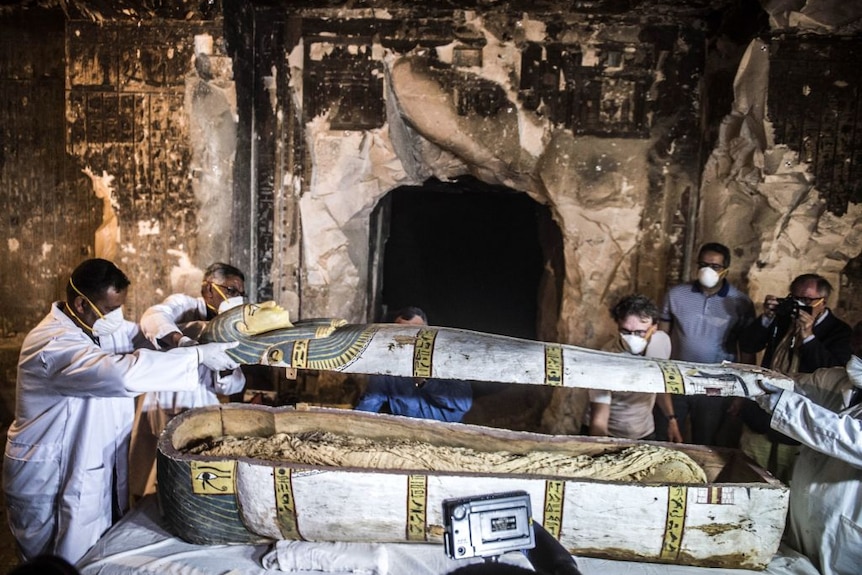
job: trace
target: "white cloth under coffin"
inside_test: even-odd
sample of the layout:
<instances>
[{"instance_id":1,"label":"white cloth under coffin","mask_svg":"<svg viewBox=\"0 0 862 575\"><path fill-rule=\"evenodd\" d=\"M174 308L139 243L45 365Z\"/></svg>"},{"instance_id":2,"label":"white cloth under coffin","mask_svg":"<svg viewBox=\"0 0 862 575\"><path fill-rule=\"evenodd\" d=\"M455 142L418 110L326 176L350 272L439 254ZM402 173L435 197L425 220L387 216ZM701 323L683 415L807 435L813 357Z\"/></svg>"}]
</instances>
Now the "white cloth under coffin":
<instances>
[{"instance_id":1,"label":"white cloth under coffin","mask_svg":"<svg viewBox=\"0 0 862 575\"><path fill-rule=\"evenodd\" d=\"M147 496L141 504L110 530L78 564L81 575L276 575L286 573L298 575L320 575L327 572L344 575L347 571L282 571L278 569L279 561L272 561L276 546L271 544L251 545L196 545L185 542L167 532L159 514L156 496ZM818 575L817 571L806 558L783 546L765 571L758 571L617 561L577 557L576 562L582 575ZM339 570L352 565L368 565L370 561L379 561L379 554L384 550L389 574L443 575L466 563L446 558L442 545L398 543L360 546L362 557L335 557L322 559L318 556L317 562L331 561ZM530 564L521 553L511 552L502 556L501 561L529 568ZM308 542L308 553L320 553L328 547ZM351 550L352 545L332 546L333 550ZM271 568L264 568L264 559L268 555Z\"/></svg>"}]
</instances>

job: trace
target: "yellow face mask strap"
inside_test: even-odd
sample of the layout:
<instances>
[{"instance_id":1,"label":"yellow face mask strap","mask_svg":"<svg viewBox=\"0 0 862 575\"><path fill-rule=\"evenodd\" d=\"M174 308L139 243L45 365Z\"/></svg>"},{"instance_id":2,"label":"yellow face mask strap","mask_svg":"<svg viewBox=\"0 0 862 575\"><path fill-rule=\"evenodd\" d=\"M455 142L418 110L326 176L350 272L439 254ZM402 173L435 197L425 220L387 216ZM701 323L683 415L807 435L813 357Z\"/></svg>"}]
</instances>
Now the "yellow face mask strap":
<instances>
[{"instance_id":1,"label":"yellow face mask strap","mask_svg":"<svg viewBox=\"0 0 862 575\"><path fill-rule=\"evenodd\" d=\"M211 282L210 284L213 289L222 297L222 299L226 301L228 299L225 293L221 290L217 284Z\"/></svg>"},{"instance_id":2,"label":"yellow face mask strap","mask_svg":"<svg viewBox=\"0 0 862 575\"><path fill-rule=\"evenodd\" d=\"M228 299L224 293L219 287L218 285L210 281L206 282L219 294L225 302ZM213 311L217 313L218 311L217 307L215 307L207 303L207 307Z\"/></svg>"},{"instance_id":3,"label":"yellow face mask strap","mask_svg":"<svg viewBox=\"0 0 862 575\"><path fill-rule=\"evenodd\" d=\"M74 284L70 276L69 282L74 291L86 300L94 310L99 317L103 318L104 316L94 303L74 285ZM75 317L80 320L69 307L67 301L67 306Z\"/></svg>"}]
</instances>

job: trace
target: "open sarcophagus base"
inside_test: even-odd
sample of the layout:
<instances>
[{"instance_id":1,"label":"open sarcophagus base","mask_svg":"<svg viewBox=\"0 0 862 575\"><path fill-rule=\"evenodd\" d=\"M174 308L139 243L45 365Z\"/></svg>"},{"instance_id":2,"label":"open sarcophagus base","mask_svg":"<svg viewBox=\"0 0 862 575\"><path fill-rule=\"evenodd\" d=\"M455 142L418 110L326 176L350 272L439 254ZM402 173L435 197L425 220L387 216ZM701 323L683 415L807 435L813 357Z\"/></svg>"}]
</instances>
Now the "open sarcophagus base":
<instances>
[{"instance_id":1,"label":"open sarcophagus base","mask_svg":"<svg viewBox=\"0 0 862 575\"><path fill-rule=\"evenodd\" d=\"M443 543L442 501L446 499L521 490L530 494L533 516L573 554L615 559L754 569L764 568L780 545L788 503L788 489L738 451L698 446L575 436L554 436L343 410L278 408L240 404L229 404L188 411L172 420L158 444L158 491L162 510L172 531L181 538L199 544L254 543L283 539L323 541L408 542ZM262 440L273 442L329 435L381 442L387 468L289 461L259 454ZM670 446L678 459L695 462L700 478L678 480L679 460L663 467L644 460ZM249 438L256 447L235 455L202 455L195 452L224 438ZM446 451L467 452L474 459L488 458L488 469L471 467L438 469L434 459ZM538 465L533 470L499 471L496 461L531 456ZM413 453L403 460L412 462L399 469L393 443ZM570 470L569 461L584 462L585 478ZM629 475L612 461L616 457L635 470ZM414 453L422 446L431 446L427 456ZM563 461L564 472L550 466L553 461ZM609 469L610 478L603 478L598 468Z\"/></svg>"}]
</instances>

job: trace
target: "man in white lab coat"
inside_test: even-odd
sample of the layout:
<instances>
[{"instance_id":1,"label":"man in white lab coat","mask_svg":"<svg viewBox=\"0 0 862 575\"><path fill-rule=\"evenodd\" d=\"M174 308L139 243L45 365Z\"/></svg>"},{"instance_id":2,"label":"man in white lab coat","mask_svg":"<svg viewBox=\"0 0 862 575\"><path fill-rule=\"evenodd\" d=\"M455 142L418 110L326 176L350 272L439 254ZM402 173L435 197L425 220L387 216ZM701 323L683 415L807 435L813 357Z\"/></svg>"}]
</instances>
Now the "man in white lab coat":
<instances>
[{"instance_id":1,"label":"man in white lab coat","mask_svg":"<svg viewBox=\"0 0 862 575\"><path fill-rule=\"evenodd\" d=\"M241 392L245 385L245 378L240 368L219 372L200 366L201 385L189 392L154 391L140 396L137 400L131 439L129 488L133 505L142 497L156 492L156 456L158 437L171 418L189 409L219 404L219 395L226 396ZM158 348L168 349L198 345L197 339L209 321L219 313L243 304L245 297L244 274L236 267L223 263L215 263L206 268L199 298L180 293L168 296L164 301L149 308L141 316L140 325L144 336Z\"/></svg>"},{"instance_id":2,"label":"man in white lab coat","mask_svg":"<svg viewBox=\"0 0 862 575\"><path fill-rule=\"evenodd\" d=\"M770 387L770 392L759 397L757 401L765 410L772 413L770 424L772 428L801 442L802 446L796 461L790 483L790 509L787 539L791 546L808 556L823 575L858 575L862 566L862 402L862 329L862 321L854 327L851 342L852 356L845 367L821 368L810 374L803 374L796 380L795 393Z\"/></svg>"},{"instance_id":3,"label":"man in white lab coat","mask_svg":"<svg viewBox=\"0 0 862 575\"><path fill-rule=\"evenodd\" d=\"M49 313L24 339L18 365L15 418L9 430L3 466L3 486L6 497L10 527L25 561L41 554L56 554L75 564L128 508L128 444L136 394L154 390L190 391L199 386L198 368L201 363L215 369L233 369L238 364L224 352L236 343L199 346L168 353L132 348L139 331L136 324L124 320L122 308L130 281L111 261L93 258L80 264L73 272L66 289L66 302L54 302Z\"/></svg>"}]
</instances>

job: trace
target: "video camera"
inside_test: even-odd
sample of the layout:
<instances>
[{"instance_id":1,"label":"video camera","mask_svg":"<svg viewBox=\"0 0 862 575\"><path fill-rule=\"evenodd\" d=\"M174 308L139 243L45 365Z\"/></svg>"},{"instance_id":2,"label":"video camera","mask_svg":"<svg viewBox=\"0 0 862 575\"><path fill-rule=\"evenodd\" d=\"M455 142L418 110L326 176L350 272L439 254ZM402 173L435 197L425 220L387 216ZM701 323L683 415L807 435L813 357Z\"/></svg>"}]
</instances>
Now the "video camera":
<instances>
[{"instance_id":1,"label":"video camera","mask_svg":"<svg viewBox=\"0 0 862 575\"><path fill-rule=\"evenodd\" d=\"M800 304L795 298L790 296L777 299L778 303L774 309L774 312L777 317L787 317L794 318L798 317L800 310L810 314L813 314L813 308L814 307Z\"/></svg>"},{"instance_id":2,"label":"video camera","mask_svg":"<svg viewBox=\"0 0 862 575\"><path fill-rule=\"evenodd\" d=\"M495 556L511 551L532 548L536 545L532 526L531 511L529 495L525 492L520 491L454 499L448 499L443 502L443 513L446 530L444 538L445 551L449 557L459 559L474 557L486 557Z\"/></svg>"},{"instance_id":3,"label":"video camera","mask_svg":"<svg viewBox=\"0 0 862 575\"><path fill-rule=\"evenodd\" d=\"M463 559L482 556L486 561L495 562L499 555L511 551L522 551L539 575L581 575L574 559L558 540L532 518L529 494L523 491L509 492L443 500L442 504L444 525L444 547L446 555L453 559Z\"/></svg>"}]
</instances>

